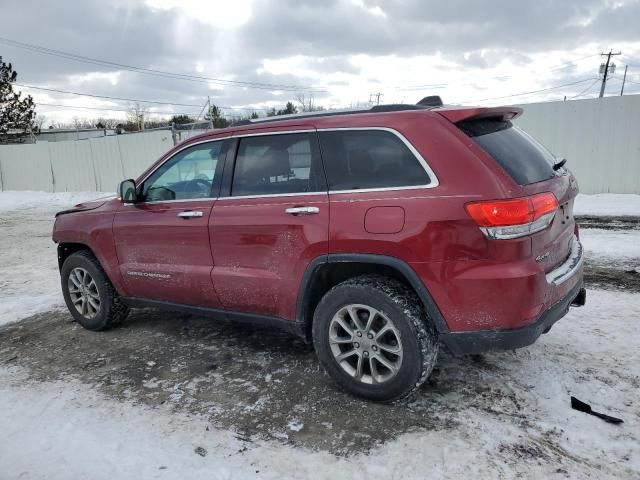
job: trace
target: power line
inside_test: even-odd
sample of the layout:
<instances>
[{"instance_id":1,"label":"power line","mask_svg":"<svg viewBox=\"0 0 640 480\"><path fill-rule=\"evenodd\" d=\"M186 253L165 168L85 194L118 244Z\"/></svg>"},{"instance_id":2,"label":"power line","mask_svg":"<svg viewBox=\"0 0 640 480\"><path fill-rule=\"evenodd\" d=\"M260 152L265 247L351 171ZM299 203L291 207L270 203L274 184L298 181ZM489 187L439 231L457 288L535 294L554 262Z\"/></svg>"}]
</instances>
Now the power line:
<instances>
[{"instance_id":1,"label":"power line","mask_svg":"<svg viewBox=\"0 0 640 480\"><path fill-rule=\"evenodd\" d=\"M97 107L77 106L58 104L54 104L48 103L38 102L36 106L48 106L53 107L73 109L88 110L110 111L123 112L129 112L129 109L124 109L105 107ZM192 116L197 115L197 112L193 113L167 112L151 111L147 114L172 115L185 115Z\"/></svg>"},{"instance_id":2,"label":"power line","mask_svg":"<svg viewBox=\"0 0 640 480\"><path fill-rule=\"evenodd\" d=\"M640 85L640 82L632 80L630 80L627 76L626 81L627 83L631 83ZM613 79L621 81L623 80L620 77L616 76L611 76L610 79Z\"/></svg>"},{"instance_id":3,"label":"power line","mask_svg":"<svg viewBox=\"0 0 640 480\"><path fill-rule=\"evenodd\" d=\"M41 87L16 83L12 84L18 86L25 88L61 93L94 98L133 102L154 104L175 106L194 107L201 108L202 104L188 104L149 100L128 98L84 93ZM217 105L220 109L253 111L266 111L266 109L258 108L223 106Z\"/></svg>"},{"instance_id":4,"label":"power line","mask_svg":"<svg viewBox=\"0 0 640 480\"><path fill-rule=\"evenodd\" d=\"M593 78L589 78L581 80L560 85L549 87L542 89L525 92L502 96L496 97L491 97L482 99L468 100L459 103L472 103L485 101L516 97L521 96L553 90L563 88L569 86L580 84L585 82L593 80Z\"/></svg>"},{"instance_id":5,"label":"power line","mask_svg":"<svg viewBox=\"0 0 640 480\"><path fill-rule=\"evenodd\" d=\"M578 98L586 94L599 80L597 77L588 87L578 94L573 96L569 97L571 99Z\"/></svg>"},{"instance_id":6,"label":"power line","mask_svg":"<svg viewBox=\"0 0 640 480\"><path fill-rule=\"evenodd\" d=\"M19 86L25 88L59 93L90 97L95 98L135 102L177 106L196 107L201 107L201 105L195 104L187 104L170 102L150 100L134 99L122 97L116 97L103 95L83 93L76 92L43 87L37 87L37 86L14 83L13 85ZM219 107L222 108L234 108L232 107Z\"/></svg>"},{"instance_id":7,"label":"power line","mask_svg":"<svg viewBox=\"0 0 640 480\"><path fill-rule=\"evenodd\" d=\"M15 47L46 55L50 55L79 62L122 69L134 72L167 78L184 80L205 83L213 83L225 86L230 86L268 90L285 90L292 91L309 90L320 93L326 91L323 89L315 89L313 87L279 84L273 84L261 82L253 82L234 80L230 80L196 75L175 73L103 60L48 48L37 45L14 40L4 37L0 37L0 42Z\"/></svg>"},{"instance_id":8,"label":"power line","mask_svg":"<svg viewBox=\"0 0 640 480\"><path fill-rule=\"evenodd\" d=\"M419 90L427 88L433 88L437 89L444 88L450 85L463 86L477 86L479 82L466 82L462 83L458 82L449 82L445 83L403 86L395 86L394 89L400 91L406 91ZM544 70L547 72L551 72L565 69L574 66L583 61L601 55L599 54L592 54L563 64L559 64L553 67ZM503 80L512 79L514 75L499 75L501 76L488 77L482 80ZM543 68L538 69L533 69L533 71L540 70Z\"/></svg>"}]
</instances>

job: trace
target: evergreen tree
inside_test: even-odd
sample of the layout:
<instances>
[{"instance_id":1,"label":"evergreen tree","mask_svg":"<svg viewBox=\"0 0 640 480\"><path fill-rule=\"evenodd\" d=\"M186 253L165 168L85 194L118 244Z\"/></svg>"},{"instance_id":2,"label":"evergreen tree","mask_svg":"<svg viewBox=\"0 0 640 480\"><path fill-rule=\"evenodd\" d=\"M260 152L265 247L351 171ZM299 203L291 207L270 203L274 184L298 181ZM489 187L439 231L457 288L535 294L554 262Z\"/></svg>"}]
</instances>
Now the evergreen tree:
<instances>
[{"instance_id":1,"label":"evergreen tree","mask_svg":"<svg viewBox=\"0 0 640 480\"><path fill-rule=\"evenodd\" d=\"M169 123L173 123L175 125L181 125L195 122L195 119L191 118L190 116L181 114L182 115L173 115Z\"/></svg>"},{"instance_id":2,"label":"evergreen tree","mask_svg":"<svg viewBox=\"0 0 640 480\"><path fill-rule=\"evenodd\" d=\"M217 106L212 104L208 109L204 116L205 119L212 122L214 128L224 128L230 125L229 120L225 118L221 108Z\"/></svg>"},{"instance_id":3,"label":"evergreen tree","mask_svg":"<svg viewBox=\"0 0 640 480\"><path fill-rule=\"evenodd\" d=\"M33 131L35 126L35 105L31 96L27 96L21 100L21 93L14 93L12 84L17 80L17 72L13 70L11 63L4 63L0 55L0 143L4 143L12 139L16 139L20 142L27 135Z\"/></svg>"},{"instance_id":4,"label":"evergreen tree","mask_svg":"<svg viewBox=\"0 0 640 480\"><path fill-rule=\"evenodd\" d=\"M276 115L282 115L295 114L299 111L297 111L297 107L291 102L287 102L287 103L284 109L280 110L277 111Z\"/></svg>"}]
</instances>

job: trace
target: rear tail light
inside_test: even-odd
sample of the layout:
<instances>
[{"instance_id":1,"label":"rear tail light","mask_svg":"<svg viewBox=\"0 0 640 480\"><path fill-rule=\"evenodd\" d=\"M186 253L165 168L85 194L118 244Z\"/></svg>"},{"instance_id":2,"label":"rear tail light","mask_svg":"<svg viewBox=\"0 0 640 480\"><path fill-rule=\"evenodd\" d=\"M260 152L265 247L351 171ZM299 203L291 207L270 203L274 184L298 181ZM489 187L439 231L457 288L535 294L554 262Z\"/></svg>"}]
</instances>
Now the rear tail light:
<instances>
[{"instance_id":1,"label":"rear tail light","mask_svg":"<svg viewBox=\"0 0 640 480\"><path fill-rule=\"evenodd\" d=\"M558 207L558 202L553 193L548 192L527 197L505 200L497 200L468 203L465 207L467 211L487 237L491 239L507 239L516 238L532 234L547 228L552 222Z\"/></svg>"}]
</instances>

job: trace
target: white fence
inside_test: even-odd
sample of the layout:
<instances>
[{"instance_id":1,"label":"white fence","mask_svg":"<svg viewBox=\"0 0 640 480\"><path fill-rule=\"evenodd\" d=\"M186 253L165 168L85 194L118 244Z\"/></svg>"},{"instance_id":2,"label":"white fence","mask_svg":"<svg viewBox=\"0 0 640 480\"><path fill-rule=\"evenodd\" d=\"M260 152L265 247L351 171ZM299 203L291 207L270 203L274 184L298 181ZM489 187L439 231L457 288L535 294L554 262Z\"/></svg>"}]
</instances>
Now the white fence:
<instances>
[{"instance_id":1,"label":"white fence","mask_svg":"<svg viewBox=\"0 0 640 480\"><path fill-rule=\"evenodd\" d=\"M569 167L576 175L583 193L640 193L640 95L522 105L526 113L516 122L559 156L567 158ZM41 190L50 192L95 190L100 191L113 191L117 183L124 178L134 178L173 146L172 131L167 130L75 141L43 142L34 144L0 146L0 190ZM196 131L181 131L179 140L185 140Z\"/></svg>"},{"instance_id":2,"label":"white fence","mask_svg":"<svg viewBox=\"0 0 640 480\"><path fill-rule=\"evenodd\" d=\"M43 142L33 144L0 146L0 190L37 190L51 192L78 191L114 191L118 182L126 178L135 178L150 165L173 146L171 131L155 131L145 133L111 136L77 141Z\"/></svg>"},{"instance_id":3,"label":"white fence","mask_svg":"<svg viewBox=\"0 0 640 480\"><path fill-rule=\"evenodd\" d=\"M568 161L567 165L577 177L581 193L631 193L640 194L640 95L629 95L593 99L520 105L524 110L524 115L515 122L540 141L559 157L565 157Z\"/></svg>"}]
</instances>

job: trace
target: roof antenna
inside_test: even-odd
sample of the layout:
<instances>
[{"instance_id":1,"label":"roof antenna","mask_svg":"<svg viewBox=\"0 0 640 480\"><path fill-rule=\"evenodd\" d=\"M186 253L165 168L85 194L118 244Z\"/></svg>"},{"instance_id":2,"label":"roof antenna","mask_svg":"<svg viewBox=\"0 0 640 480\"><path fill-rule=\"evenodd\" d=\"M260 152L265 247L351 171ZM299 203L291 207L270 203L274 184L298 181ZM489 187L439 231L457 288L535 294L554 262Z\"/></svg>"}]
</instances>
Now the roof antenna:
<instances>
[{"instance_id":1,"label":"roof antenna","mask_svg":"<svg viewBox=\"0 0 640 480\"><path fill-rule=\"evenodd\" d=\"M441 96L435 95L433 96L429 96L425 97L418 102L417 101L417 105L421 106L430 107L436 107L444 105L440 97Z\"/></svg>"}]
</instances>

